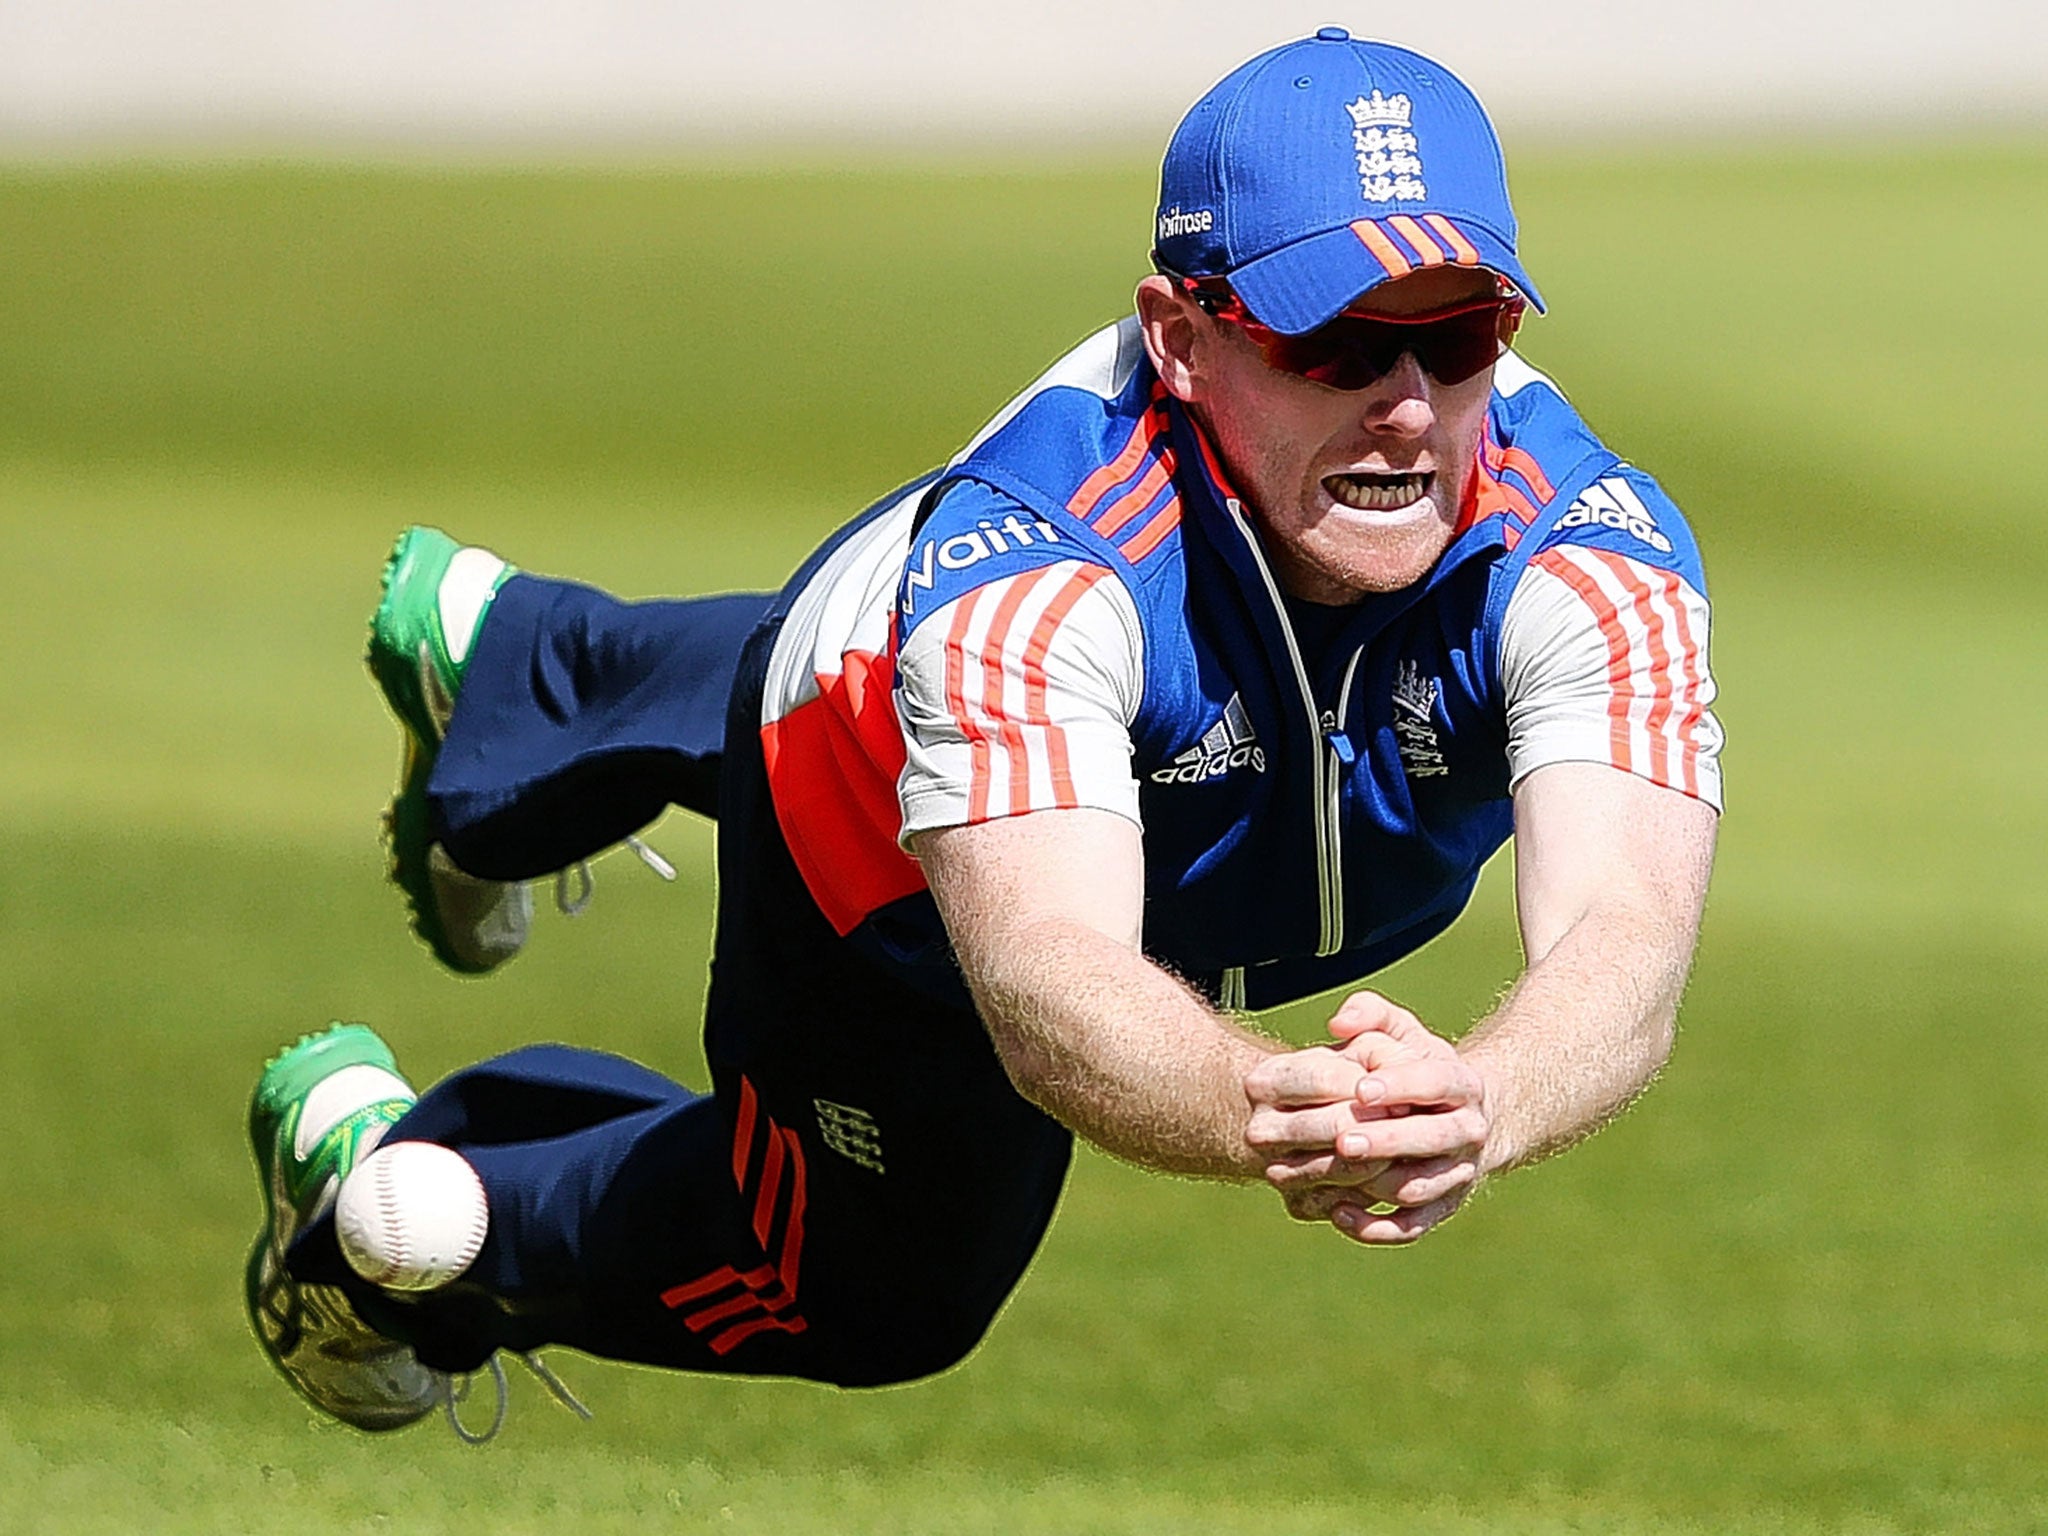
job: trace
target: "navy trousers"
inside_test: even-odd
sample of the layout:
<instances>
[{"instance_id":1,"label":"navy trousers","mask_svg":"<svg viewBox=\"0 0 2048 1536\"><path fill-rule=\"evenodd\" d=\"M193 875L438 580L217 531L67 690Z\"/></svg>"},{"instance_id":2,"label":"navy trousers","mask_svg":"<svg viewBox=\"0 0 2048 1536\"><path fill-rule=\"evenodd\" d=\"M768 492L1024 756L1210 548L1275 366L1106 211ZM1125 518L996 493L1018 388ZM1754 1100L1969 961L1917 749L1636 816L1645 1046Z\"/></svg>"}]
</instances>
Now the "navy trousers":
<instances>
[{"instance_id":1,"label":"navy trousers","mask_svg":"<svg viewBox=\"0 0 2048 1536\"><path fill-rule=\"evenodd\" d=\"M674 802L718 819L718 914L704 1031L713 1089L702 1095L625 1058L558 1045L533 1046L459 1072L429 1090L391 1135L453 1146L476 1167L490 1199L491 1231L472 1269L448 1288L412 1299L361 1282L345 1266L328 1219L307 1230L290 1255L297 1277L342 1286L364 1319L443 1371L474 1370L496 1349L562 1344L611 1358L685 1369L797 1376L854 1387L913 1379L955 1363L978 1342L1029 1263L1054 1212L1071 1153L1070 1134L1015 1093L972 1009L909 984L831 928L813 903L783 841L769 796L758 733L762 680L784 601L764 594L628 605L581 585L520 575L502 587L484 624L428 789L440 838L459 865L492 879L536 878L614 843Z\"/></svg>"}]
</instances>

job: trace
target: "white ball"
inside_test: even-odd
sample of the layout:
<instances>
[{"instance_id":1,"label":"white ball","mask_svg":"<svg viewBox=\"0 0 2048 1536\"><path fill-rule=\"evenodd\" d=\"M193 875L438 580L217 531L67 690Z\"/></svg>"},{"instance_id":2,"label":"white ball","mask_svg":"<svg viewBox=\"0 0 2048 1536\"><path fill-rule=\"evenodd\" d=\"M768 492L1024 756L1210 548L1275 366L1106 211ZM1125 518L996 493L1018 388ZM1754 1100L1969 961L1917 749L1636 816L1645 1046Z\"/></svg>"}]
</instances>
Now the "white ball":
<instances>
[{"instance_id":1,"label":"white ball","mask_svg":"<svg viewBox=\"0 0 2048 1536\"><path fill-rule=\"evenodd\" d=\"M460 1276L477 1257L488 1229L488 1206L481 1180L468 1162L454 1150L430 1142L404 1141L380 1147L361 1162L341 1185L334 1209L340 1249L353 1270L364 1279L396 1291L431 1291Z\"/></svg>"}]
</instances>

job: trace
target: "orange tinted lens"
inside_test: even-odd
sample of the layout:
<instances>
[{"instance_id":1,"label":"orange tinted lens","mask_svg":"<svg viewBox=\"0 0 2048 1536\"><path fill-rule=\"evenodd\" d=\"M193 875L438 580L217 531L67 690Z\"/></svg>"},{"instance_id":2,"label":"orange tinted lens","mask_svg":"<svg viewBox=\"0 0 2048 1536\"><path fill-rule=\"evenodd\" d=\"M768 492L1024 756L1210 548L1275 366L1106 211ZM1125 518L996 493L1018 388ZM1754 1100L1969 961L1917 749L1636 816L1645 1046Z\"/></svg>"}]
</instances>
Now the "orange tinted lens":
<instances>
[{"instance_id":1,"label":"orange tinted lens","mask_svg":"<svg viewBox=\"0 0 2048 1536\"><path fill-rule=\"evenodd\" d=\"M1492 300L1436 315L1402 319L1346 313L1302 336L1290 337L1268 331L1259 340L1268 365L1340 389L1364 389L1393 370L1403 354L1413 353L1422 369L1440 384L1455 385L1469 380L1499 358L1512 329L1508 319L1510 301Z\"/></svg>"}]
</instances>

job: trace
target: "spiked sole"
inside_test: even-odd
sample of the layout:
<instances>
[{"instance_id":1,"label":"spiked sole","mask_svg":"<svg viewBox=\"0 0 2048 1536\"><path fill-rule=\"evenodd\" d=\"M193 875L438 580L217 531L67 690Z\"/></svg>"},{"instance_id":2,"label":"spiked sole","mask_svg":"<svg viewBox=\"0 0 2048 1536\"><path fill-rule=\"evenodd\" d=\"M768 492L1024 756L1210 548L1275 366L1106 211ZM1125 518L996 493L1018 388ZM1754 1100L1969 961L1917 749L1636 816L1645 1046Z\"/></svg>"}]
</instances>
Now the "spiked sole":
<instances>
[{"instance_id":1,"label":"spiked sole","mask_svg":"<svg viewBox=\"0 0 2048 1536\"><path fill-rule=\"evenodd\" d=\"M427 862L433 836L425 789L437 751L439 734L424 691L424 672L443 666L446 648L432 600L421 602L415 593L436 591L460 545L433 528L413 527L400 534L382 571L380 601L371 623L365 663L404 732L399 786L384 816L390 879L406 896L413 931L444 966L461 974L482 974L493 967L463 956L452 947L439 915Z\"/></svg>"}]
</instances>

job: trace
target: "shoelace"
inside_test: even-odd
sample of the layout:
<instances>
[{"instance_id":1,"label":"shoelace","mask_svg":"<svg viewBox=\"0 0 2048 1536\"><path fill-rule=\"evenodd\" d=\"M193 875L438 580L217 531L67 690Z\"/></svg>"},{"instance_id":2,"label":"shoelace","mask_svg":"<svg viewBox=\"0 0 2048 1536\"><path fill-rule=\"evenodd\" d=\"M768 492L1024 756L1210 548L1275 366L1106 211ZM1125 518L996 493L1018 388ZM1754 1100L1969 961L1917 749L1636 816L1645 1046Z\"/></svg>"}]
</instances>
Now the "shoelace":
<instances>
[{"instance_id":1,"label":"shoelace","mask_svg":"<svg viewBox=\"0 0 2048 1536\"><path fill-rule=\"evenodd\" d=\"M594 890L594 877L589 860L580 860L556 873L555 898L558 911L569 917L579 916L588 906ZM623 840L644 865L665 881L674 882L678 874L674 866L637 835L629 835Z\"/></svg>"},{"instance_id":2,"label":"shoelace","mask_svg":"<svg viewBox=\"0 0 2048 1536\"><path fill-rule=\"evenodd\" d=\"M508 1383L501 1353L492 1355L487 1364L494 1386L494 1409L489 1427L480 1431L472 1430L462 1422L458 1408L469 1396L474 1380L473 1372L439 1378L442 1405L451 1430L464 1444L476 1446L486 1445L497 1436L506 1421L508 1402ZM586 1422L592 1419L592 1413L536 1354L529 1352L512 1352L540 1381L554 1399Z\"/></svg>"}]
</instances>

